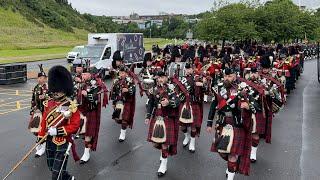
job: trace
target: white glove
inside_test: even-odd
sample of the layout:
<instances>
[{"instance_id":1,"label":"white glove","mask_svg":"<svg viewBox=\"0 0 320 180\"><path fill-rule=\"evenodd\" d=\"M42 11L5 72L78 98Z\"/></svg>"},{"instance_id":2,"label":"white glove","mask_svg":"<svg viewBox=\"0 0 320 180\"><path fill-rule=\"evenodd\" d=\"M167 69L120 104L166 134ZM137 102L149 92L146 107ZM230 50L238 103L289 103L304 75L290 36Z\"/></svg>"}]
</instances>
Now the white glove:
<instances>
[{"instance_id":1,"label":"white glove","mask_svg":"<svg viewBox=\"0 0 320 180\"><path fill-rule=\"evenodd\" d=\"M50 127L48 131L48 134L51 136L56 136L57 134L57 129L53 127Z\"/></svg>"}]
</instances>

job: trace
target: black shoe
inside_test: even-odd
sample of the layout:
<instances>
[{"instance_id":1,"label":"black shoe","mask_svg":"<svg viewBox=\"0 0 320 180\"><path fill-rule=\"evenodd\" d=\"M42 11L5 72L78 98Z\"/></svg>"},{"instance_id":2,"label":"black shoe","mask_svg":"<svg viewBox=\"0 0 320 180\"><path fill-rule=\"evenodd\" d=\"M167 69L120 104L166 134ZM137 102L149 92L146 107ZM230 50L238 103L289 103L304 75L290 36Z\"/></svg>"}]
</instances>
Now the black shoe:
<instances>
[{"instance_id":1,"label":"black shoe","mask_svg":"<svg viewBox=\"0 0 320 180\"><path fill-rule=\"evenodd\" d=\"M40 158L41 156L37 154L35 154L35 158Z\"/></svg>"},{"instance_id":2,"label":"black shoe","mask_svg":"<svg viewBox=\"0 0 320 180\"><path fill-rule=\"evenodd\" d=\"M159 177L163 177L166 173L158 172L157 175Z\"/></svg>"},{"instance_id":3,"label":"black shoe","mask_svg":"<svg viewBox=\"0 0 320 180\"><path fill-rule=\"evenodd\" d=\"M184 148L188 146L189 142L188 144L182 146L184 147Z\"/></svg>"},{"instance_id":4,"label":"black shoe","mask_svg":"<svg viewBox=\"0 0 320 180\"><path fill-rule=\"evenodd\" d=\"M252 159L250 159L251 163L256 163L256 160Z\"/></svg>"},{"instance_id":5,"label":"black shoe","mask_svg":"<svg viewBox=\"0 0 320 180\"><path fill-rule=\"evenodd\" d=\"M80 160L80 164L83 165L89 162L89 160L87 161Z\"/></svg>"},{"instance_id":6,"label":"black shoe","mask_svg":"<svg viewBox=\"0 0 320 180\"><path fill-rule=\"evenodd\" d=\"M126 140L120 139L119 140L120 143L125 141Z\"/></svg>"},{"instance_id":7,"label":"black shoe","mask_svg":"<svg viewBox=\"0 0 320 180\"><path fill-rule=\"evenodd\" d=\"M195 153L195 150L189 150L190 153Z\"/></svg>"}]
</instances>

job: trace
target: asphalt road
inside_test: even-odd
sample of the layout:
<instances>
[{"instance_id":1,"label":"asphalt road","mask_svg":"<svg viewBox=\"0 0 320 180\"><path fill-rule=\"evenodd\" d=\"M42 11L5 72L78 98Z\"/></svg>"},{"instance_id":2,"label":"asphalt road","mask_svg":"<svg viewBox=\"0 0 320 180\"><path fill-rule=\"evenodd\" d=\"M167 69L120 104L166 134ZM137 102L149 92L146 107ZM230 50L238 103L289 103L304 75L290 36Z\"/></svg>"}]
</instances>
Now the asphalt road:
<instances>
[{"instance_id":1,"label":"asphalt road","mask_svg":"<svg viewBox=\"0 0 320 180\"><path fill-rule=\"evenodd\" d=\"M43 64L43 68L49 68L56 65L61 65L65 66L68 65L67 61L64 57L64 59L56 59L44 61L39 61L26 63L27 65L28 72L29 71L39 71L38 64Z\"/></svg>"},{"instance_id":2,"label":"asphalt road","mask_svg":"<svg viewBox=\"0 0 320 180\"><path fill-rule=\"evenodd\" d=\"M259 147L257 163L252 165L251 175L247 177L240 175L236 175L236 180L246 179L251 180L295 180L304 179L308 180L319 179L320 173L318 166L320 159L319 153L320 149L320 124L319 119L320 111L320 86L317 81L316 68L316 61L305 62L305 71L297 85L297 89L289 96L287 106L274 118L272 144L261 143ZM68 166L69 171L79 180L103 180L107 179L116 180L146 180L157 179L156 172L159 165L159 152L154 149L150 143L146 142L147 132L147 127L144 123L145 103L147 99L138 97L137 100L134 129L127 132L127 140L123 143L118 142L120 127L111 120L111 105L103 110L98 147L97 151L92 153L91 159L88 164L81 166L70 158ZM204 120L201 137L197 142L196 153L192 155L179 144L178 155L169 158L167 175L161 179L176 180L190 180L225 179L226 163L216 154L209 151L213 135L205 132L205 124ZM4 176L10 169L32 146L35 142L35 137L27 131L27 127L29 116L29 109L27 108L0 114L0 177ZM9 179L14 180L42 180L51 179L44 156L39 159L35 159L32 154L15 172ZM0 89L24 90L29 90L36 83L32 80L25 84L6 86L0 86ZM0 104L0 109L4 109L3 104L24 98L14 93L8 95L0 93L0 98L4 100ZM81 140L77 140L77 149L81 157L84 146ZM205 121L208 112L209 103L205 107ZM28 91L22 91L18 94L25 94L27 99ZM182 144L183 137L180 133L180 144ZM9 90L4 92L11 93Z\"/></svg>"}]
</instances>

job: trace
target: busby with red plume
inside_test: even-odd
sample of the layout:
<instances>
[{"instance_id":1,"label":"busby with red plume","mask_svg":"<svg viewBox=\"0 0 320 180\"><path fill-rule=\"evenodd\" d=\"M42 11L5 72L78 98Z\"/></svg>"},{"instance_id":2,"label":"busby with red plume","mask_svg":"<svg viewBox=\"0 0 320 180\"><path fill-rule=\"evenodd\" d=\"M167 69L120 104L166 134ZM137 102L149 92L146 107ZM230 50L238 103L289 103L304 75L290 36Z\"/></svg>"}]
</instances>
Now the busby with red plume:
<instances>
[{"instance_id":1,"label":"busby with red plume","mask_svg":"<svg viewBox=\"0 0 320 180\"><path fill-rule=\"evenodd\" d=\"M71 74L66 68L60 65L56 66L55 66L50 69L48 75L48 85L49 93L56 93L61 92L65 94L67 96L72 96L74 92L74 88L73 81Z\"/></svg>"}]
</instances>

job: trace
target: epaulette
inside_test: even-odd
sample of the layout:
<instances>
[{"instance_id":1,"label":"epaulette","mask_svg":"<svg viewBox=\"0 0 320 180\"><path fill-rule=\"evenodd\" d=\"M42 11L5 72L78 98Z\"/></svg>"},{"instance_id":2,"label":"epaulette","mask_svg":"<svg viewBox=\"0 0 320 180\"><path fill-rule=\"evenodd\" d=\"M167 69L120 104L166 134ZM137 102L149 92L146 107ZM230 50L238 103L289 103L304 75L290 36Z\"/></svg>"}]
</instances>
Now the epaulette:
<instances>
[{"instance_id":1,"label":"epaulette","mask_svg":"<svg viewBox=\"0 0 320 180\"><path fill-rule=\"evenodd\" d=\"M78 105L77 100L72 100L68 98L67 100L69 101L70 105L69 106L69 110L73 113L75 113L77 110L78 109Z\"/></svg>"}]
</instances>

